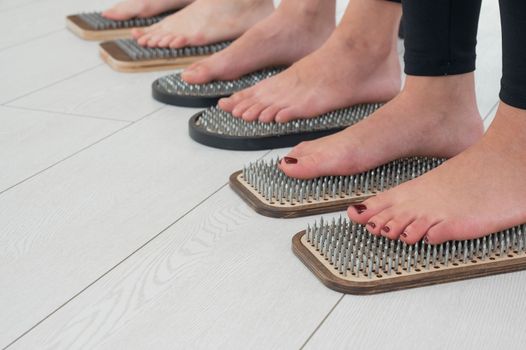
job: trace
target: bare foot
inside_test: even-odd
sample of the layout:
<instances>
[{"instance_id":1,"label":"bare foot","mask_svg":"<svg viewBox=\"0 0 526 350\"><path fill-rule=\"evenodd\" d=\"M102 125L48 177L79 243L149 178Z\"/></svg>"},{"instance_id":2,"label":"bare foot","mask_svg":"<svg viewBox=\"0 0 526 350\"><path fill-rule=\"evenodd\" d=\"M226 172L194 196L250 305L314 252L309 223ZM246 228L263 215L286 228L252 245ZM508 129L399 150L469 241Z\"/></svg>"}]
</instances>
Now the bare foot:
<instances>
[{"instance_id":1,"label":"bare foot","mask_svg":"<svg viewBox=\"0 0 526 350\"><path fill-rule=\"evenodd\" d=\"M526 127L526 111L514 108L501 103L495 120L482 139L464 152L432 171L421 177L401 185L363 203L364 207L350 207L348 213L352 220L362 223L369 223L368 230L375 234L382 234L391 238L400 238L408 243L414 243L423 238L430 244L435 244L450 240L472 239L503 230L526 222L526 182L524 176L526 172L526 140L523 134Z\"/></svg>"},{"instance_id":2,"label":"bare foot","mask_svg":"<svg viewBox=\"0 0 526 350\"><path fill-rule=\"evenodd\" d=\"M408 77L403 91L393 100L364 120L336 134L313 141L301 143L290 152L280 166L285 173L292 177L304 179L327 175L347 175L362 172L396 159L411 156L433 156L450 158L460 153L477 141L482 136L483 126L476 104L473 73L454 76L433 78L425 77Z\"/></svg>"},{"instance_id":3,"label":"bare foot","mask_svg":"<svg viewBox=\"0 0 526 350\"><path fill-rule=\"evenodd\" d=\"M274 13L251 28L226 49L192 65L183 72L182 78L189 83L201 84L216 80L227 80L236 79L243 75L271 66L290 65L318 48L324 43L335 28L335 1L320 0L300 2L284 0Z\"/></svg>"},{"instance_id":4,"label":"bare foot","mask_svg":"<svg viewBox=\"0 0 526 350\"><path fill-rule=\"evenodd\" d=\"M362 2L350 3L351 12L349 18L345 17L341 24L321 48L298 62L284 72L219 102L221 108L237 117L250 121L258 120L264 122L284 122L303 117L314 117L336 109L359 103L372 102L384 102L390 100L400 91L401 75L398 55L396 49L396 30L400 15L400 7L392 2L377 1L371 2ZM363 20L370 11L372 17L381 16L378 21ZM365 5L365 9L352 9L354 4Z\"/></svg>"},{"instance_id":5,"label":"bare foot","mask_svg":"<svg viewBox=\"0 0 526 350\"><path fill-rule=\"evenodd\" d=\"M238 37L255 24L270 14L274 8L271 0L197 0L188 6L158 23L146 28L133 29L132 35L141 46L156 47L165 47L178 48L186 46L196 46L234 39Z\"/></svg>"},{"instance_id":6,"label":"bare foot","mask_svg":"<svg viewBox=\"0 0 526 350\"><path fill-rule=\"evenodd\" d=\"M126 0L118 3L101 14L108 19L117 20L125 20L136 17L142 18L155 16L167 11L172 10L179 9L191 3L194 0L155 0L151 1L145 0Z\"/></svg>"}]
</instances>

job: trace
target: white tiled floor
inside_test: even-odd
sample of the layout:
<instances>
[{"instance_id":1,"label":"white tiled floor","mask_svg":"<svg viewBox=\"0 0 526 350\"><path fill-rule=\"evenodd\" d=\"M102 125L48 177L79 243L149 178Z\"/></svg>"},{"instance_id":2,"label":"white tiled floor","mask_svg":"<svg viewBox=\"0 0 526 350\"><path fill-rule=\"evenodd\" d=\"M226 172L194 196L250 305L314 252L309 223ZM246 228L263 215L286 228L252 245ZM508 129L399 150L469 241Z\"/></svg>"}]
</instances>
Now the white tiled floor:
<instances>
[{"instance_id":1,"label":"white tiled floor","mask_svg":"<svg viewBox=\"0 0 526 350\"><path fill-rule=\"evenodd\" d=\"M96 44L82 41L64 29L63 17L72 12L103 8L112 1L62 0L0 0L0 100L0 332L0 346L21 349L134 348L226 348L296 349L355 348L482 348L504 346L517 349L526 341L521 320L526 309L523 294L526 274L519 273L368 297L343 296L324 287L290 252L290 238L315 218L281 220L262 217L250 210L226 185L229 174L253 160L287 152L230 152L208 148L191 141L187 135L187 120L196 110L164 106L150 98L150 83L165 73L123 74L111 71L97 56ZM500 35L496 2L485 1L481 22L477 82L480 109L489 124L497 99L500 64Z\"/></svg>"}]
</instances>

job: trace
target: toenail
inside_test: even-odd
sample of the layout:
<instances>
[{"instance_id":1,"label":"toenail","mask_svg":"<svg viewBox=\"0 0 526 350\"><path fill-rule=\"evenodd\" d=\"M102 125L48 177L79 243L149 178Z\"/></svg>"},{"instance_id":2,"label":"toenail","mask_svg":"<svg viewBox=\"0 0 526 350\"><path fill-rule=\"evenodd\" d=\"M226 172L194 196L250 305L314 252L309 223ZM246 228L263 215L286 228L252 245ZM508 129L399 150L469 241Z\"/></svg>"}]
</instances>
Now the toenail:
<instances>
[{"instance_id":1,"label":"toenail","mask_svg":"<svg viewBox=\"0 0 526 350\"><path fill-rule=\"evenodd\" d=\"M390 232L390 228L388 226L384 226L382 229L383 232L388 233Z\"/></svg>"},{"instance_id":2,"label":"toenail","mask_svg":"<svg viewBox=\"0 0 526 350\"><path fill-rule=\"evenodd\" d=\"M402 232L401 236L405 238L409 235L404 231L405 232Z\"/></svg>"},{"instance_id":3,"label":"toenail","mask_svg":"<svg viewBox=\"0 0 526 350\"><path fill-rule=\"evenodd\" d=\"M283 158L286 164L297 164L298 162L299 161L295 158L291 157L285 157Z\"/></svg>"},{"instance_id":4,"label":"toenail","mask_svg":"<svg viewBox=\"0 0 526 350\"><path fill-rule=\"evenodd\" d=\"M361 204L355 204L357 205L353 205L353 206L358 213L358 214L362 214L366 209L367 211L367 207L365 205Z\"/></svg>"},{"instance_id":5,"label":"toenail","mask_svg":"<svg viewBox=\"0 0 526 350\"><path fill-rule=\"evenodd\" d=\"M368 222L367 225L368 225L374 229L375 227L376 229L376 224L373 222Z\"/></svg>"},{"instance_id":6,"label":"toenail","mask_svg":"<svg viewBox=\"0 0 526 350\"><path fill-rule=\"evenodd\" d=\"M429 244L429 239L427 235L425 236L424 237L424 242L427 244Z\"/></svg>"}]
</instances>

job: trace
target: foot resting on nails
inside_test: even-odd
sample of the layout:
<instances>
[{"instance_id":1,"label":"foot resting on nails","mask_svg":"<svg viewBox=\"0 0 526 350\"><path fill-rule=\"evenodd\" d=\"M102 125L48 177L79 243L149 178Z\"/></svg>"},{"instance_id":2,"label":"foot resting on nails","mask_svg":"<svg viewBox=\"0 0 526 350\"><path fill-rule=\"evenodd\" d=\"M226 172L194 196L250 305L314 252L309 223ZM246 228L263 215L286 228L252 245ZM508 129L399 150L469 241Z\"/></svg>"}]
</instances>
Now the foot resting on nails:
<instances>
[{"instance_id":1,"label":"foot resting on nails","mask_svg":"<svg viewBox=\"0 0 526 350\"><path fill-rule=\"evenodd\" d=\"M458 154L474 143L482 136L483 127L475 99L473 73L459 76L434 78L420 77L408 77L403 91L394 99L362 121L338 133L314 141L304 142L297 146L288 154L289 162L282 162L280 167L288 176L305 179L321 176L357 174L394 160L410 156L432 156L449 158ZM297 163L290 163L290 157L295 159Z\"/></svg>"},{"instance_id":2,"label":"foot resting on nails","mask_svg":"<svg viewBox=\"0 0 526 350\"><path fill-rule=\"evenodd\" d=\"M216 80L229 80L236 79L243 75L265 68L273 66L290 65L296 61L320 47L330 35L335 26L334 6L322 0L319 9L311 6L308 2L289 1L285 0L275 12L251 28L226 49L192 65L183 72L182 78L189 83L196 84L201 84Z\"/></svg>"},{"instance_id":3,"label":"foot resting on nails","mask_svg":"<svg viewBox=\"0 0 526 350\"><path fill-rule=\"evenodd\" d=\"M117 20L125 20L137 17L143 18L155 16L170 10L179 9L191 3L194 0L155 0L151 1L145 0L126 0L118 3L101 14L108 19Z\"/></svg>"},{"instance_id":4,"label":"foot resting on nails","mask_svg":"<svg viewBox=\"0 0 526 350\"><path fill-rule=\"evenodd\" d=\"M274 9L272 1L268 0L197 0L188 6L158 23L146 28L134 29L132 35L140 45L150 47L163 47L178 48L186 46L199 46L237 38L249 28L270 14Z\"/></svg>"},{"instance_id":5,"label":"foot resting on nails","mask_svg":"<svg viewBox=\"0 0 526 350\"><path fill-rule=\"evenodd\" d=\"M526 171L526 140L523 135L526 128L526 111L514 108L501 103L494 122L481 140L461 154L421 177L401 185L366 201L362 205L349 207L348 214L352 220L367 225L368 230L377 235L381 234L393 239L400 237L403 241L412 244L422 239L431 244L437 244L449 240L459 240L472 239L503 230L526 222L526 183L524 175Z\"/></svg>"},{"instance_id":6,"label":"foot resting on nails","mask_svg":"<svg viewBox=\"0 0 526 350\"><path fill-rule=\"evenodd\" d=\"M284 72L219 102L221 108L237 117L250 121L273 122L286 122L294 119L318 116L333 110L359 103L374 102L385 102L393 98L400 90L401 81L396 32L400 20L401 10L400 6L392 2L382 1L351 1L348 6L345 14L340 24L327 41L321 48L296 63Z\"/></svg>"},{"instance_id":7,"label":"foot resting on nails","mask_svg":"<svg viewBox=\"0 0 526 350\"><path fill-rule=\"evenodd\" d=\"M381 52L376 55L367 48L358 48L345 42L335 32L321 48L304 58L282 73L228 98L220 100L219 106L224 110L248 121L270 122L275 121L283 123L302 117L315 117L333 110L364 102L384 102L390 100L399 92L401 83L399 62L397 53Z\"/></svg>"}]
</instances>

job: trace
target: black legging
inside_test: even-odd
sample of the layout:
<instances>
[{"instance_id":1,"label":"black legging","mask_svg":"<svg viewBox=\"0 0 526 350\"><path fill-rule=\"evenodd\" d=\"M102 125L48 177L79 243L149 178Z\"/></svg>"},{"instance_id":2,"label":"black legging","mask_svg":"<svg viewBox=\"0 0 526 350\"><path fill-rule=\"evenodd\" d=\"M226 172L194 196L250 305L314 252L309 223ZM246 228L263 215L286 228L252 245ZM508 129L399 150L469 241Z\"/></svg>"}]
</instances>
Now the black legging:
<instances>
[{"instance_id":1,"label":"black legging","mask_svg":"<svg viewBox=\"0 0 526 350\"><path fill-rule=\"evenodd\" d=\"M403 11L405 42L405 71L407 75L426 76L435 76L459 74L475 71L477 29L481 4L481 0L402 0ZM517 108L526 109L526 0L500 0L500 6L502 33L503 71L501 82L500 100Z\"/></svg>"}]
</instances>

